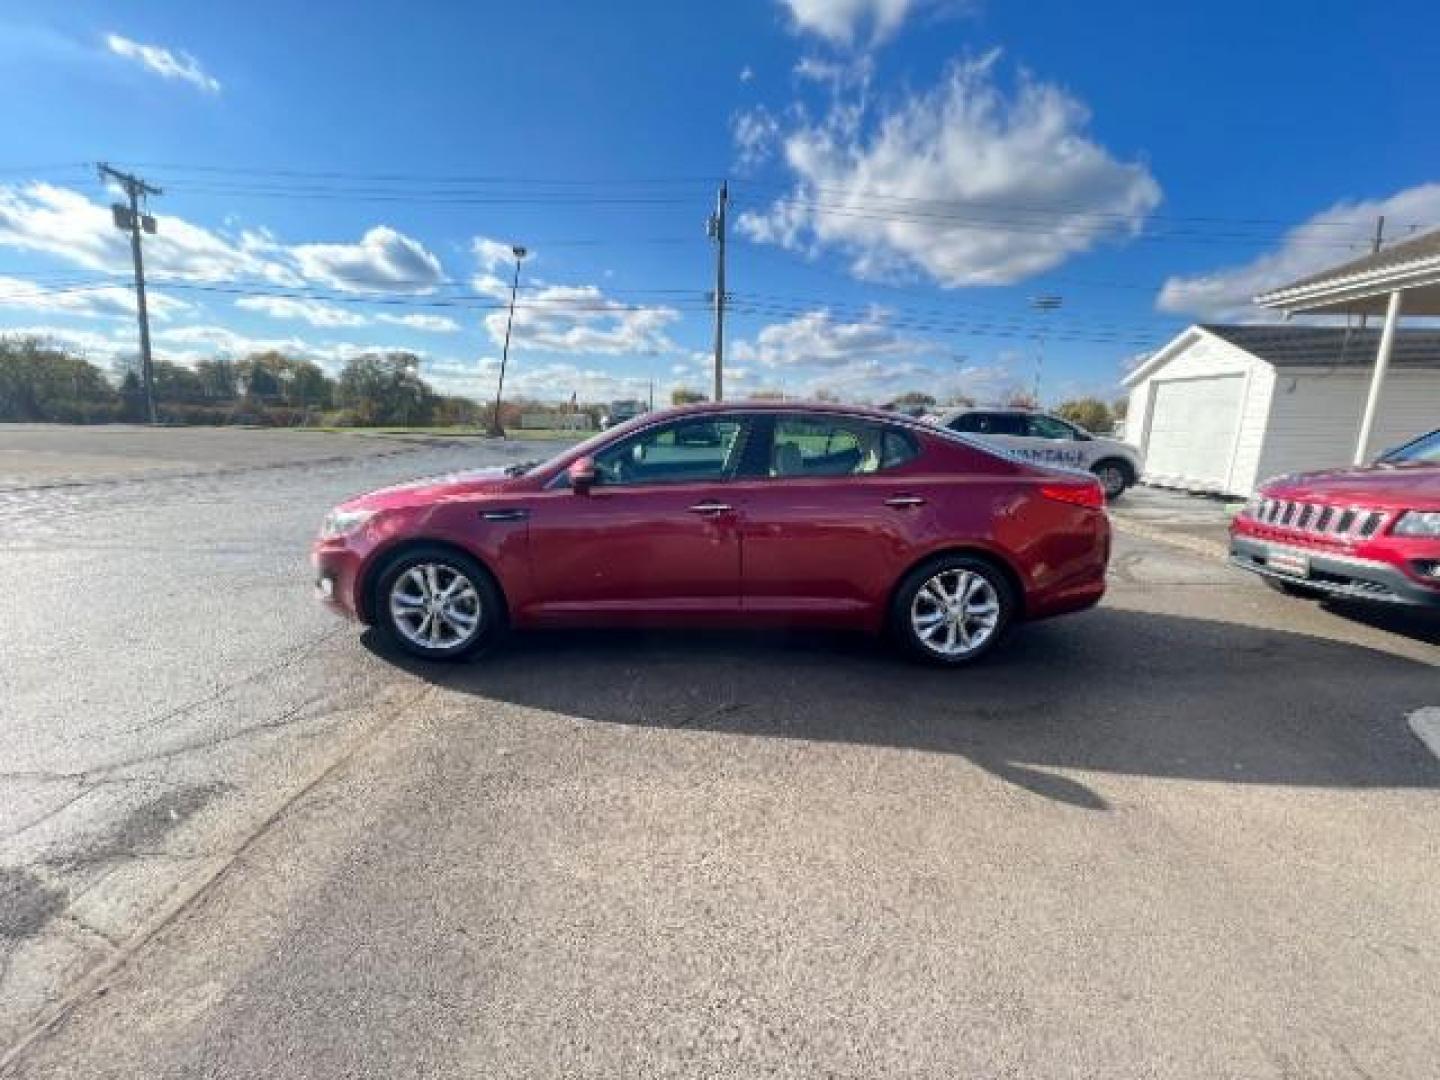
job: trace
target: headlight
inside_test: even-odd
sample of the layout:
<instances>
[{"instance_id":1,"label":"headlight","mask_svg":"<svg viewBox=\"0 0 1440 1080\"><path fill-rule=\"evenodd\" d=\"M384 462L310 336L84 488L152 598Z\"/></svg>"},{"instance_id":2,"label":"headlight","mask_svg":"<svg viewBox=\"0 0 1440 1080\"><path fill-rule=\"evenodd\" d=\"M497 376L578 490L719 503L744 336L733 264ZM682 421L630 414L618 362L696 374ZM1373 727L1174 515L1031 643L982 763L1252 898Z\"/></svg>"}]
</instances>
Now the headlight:
<instances>
[{"instance_id":1,"label":"headlight","mask_svg":"<svg viewBox=\"0 0 1440 1080\"><path fill-rule=\"evenodd\" d=\"M1249 498L1244 505L1242 512L1245 515L1252 518L1258 518L1260 509L1265 501L1265 496L1259 493L1255 493Z\"/></svg>"},{"instance_id":2,"label":"headlight","mask_svg":"<svg viewBox=\"0 0 1440 1080\"><path fill-rule=\"evenodd\" d=\"M1440 538L1440 511L1407 511L1398 519L1392 529L1392 535L1410 537Z\"/></svg>"},{"instance_id":3,"label":"headlight","mask_svg":"<svg viewBox=\"0 0 1440 1080\"><path fill-rule=\"evenodd\" d=\"M375 510L334 510L327 515L322 524L320 536L323 540L349 535L359 529L375 514Z\"/></svg>"}]
</instances>

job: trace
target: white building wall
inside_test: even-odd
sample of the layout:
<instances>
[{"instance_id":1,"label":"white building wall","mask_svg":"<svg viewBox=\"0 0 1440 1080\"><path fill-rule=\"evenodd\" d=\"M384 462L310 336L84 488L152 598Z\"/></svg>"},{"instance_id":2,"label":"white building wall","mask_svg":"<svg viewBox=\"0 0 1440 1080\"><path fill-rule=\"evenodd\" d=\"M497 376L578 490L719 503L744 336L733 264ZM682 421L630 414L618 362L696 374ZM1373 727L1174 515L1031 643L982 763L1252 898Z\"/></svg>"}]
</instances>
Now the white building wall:
<instances>
[{"instance_id":1,"label":"white building wall","mask_svg":"<svg viewBox=\"0 0 1440 1080\"><path fill-rule=\"evenodd\" d=\"M1251 489L1268 478L1285 473L1341 466L1351 464L1370 378L1369 370L1284 369L1274 374L1275 385L1264 448L1251 483ZM1440 371L1410 371L1391 369L1382 394L1366 459L1440 425Z\"/></svg>"},{"instance_id":2,"label":"white building wall","mask_svg":"<svg viewBox=\"0 0 1440 1080\"><path fill-rule=\"evenodd\" d=\"M1214 447L1212 452L1228 456L1229 494L1248 494L1260 465L1272 390L1275 384L1274 370L1251 354L1209 334L1197 331L1192 341L1131 389L1126 422L1127 440L1144 449L1149 430L1149 412L1154 399L1154 386L1156 382L1235 374L1246 375L1246 384L1242 394L1241 415L1234 447Z\"/></svg>"}]
</instances>

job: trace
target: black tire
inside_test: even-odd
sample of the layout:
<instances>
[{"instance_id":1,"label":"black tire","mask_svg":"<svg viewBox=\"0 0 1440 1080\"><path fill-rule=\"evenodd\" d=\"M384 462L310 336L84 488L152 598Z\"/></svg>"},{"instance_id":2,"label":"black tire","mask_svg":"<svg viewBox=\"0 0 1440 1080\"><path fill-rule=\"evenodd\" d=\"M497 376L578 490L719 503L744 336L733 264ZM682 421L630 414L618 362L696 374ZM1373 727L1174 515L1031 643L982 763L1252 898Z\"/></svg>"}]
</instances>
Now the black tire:
<instances>
[{"instance_id":1,"label":"black tire","mask_svg":"<svg viewBox=\"0 0 1440 1080\"><path fill-rule=\"evenodd\" d=\"M1091 471L1100 481L1108 501L1118 498L1135 483L1134 469L1128 463L1116 457L1099 461L1091 467Z\"/></svg>"},{"instance_id":2,"label":"black tire","mask_svg":"<svg viewBox=\"0 0 1440 1080\"><path fill-rule=\"evenodd\" d=\"M509 629L505 602L491 575L478 561L464 554L443 546L421 545L401 551L376 578L371 600L374 622L392 644L406 653L429 660L448 661L471 657L495 644ZM438 620L431 614L432 623L425 623L423 605L416 607L416 615L406 619L396 613L412 605L397 602L397 594L431 596L426 581L437 581L442 592L461 578L474 591L474 604L465 599L465 589L461 585L451 606L435 609L441 613ZM466 637L461 632L460 619L469 613L475 615L475 625ZM440 632L439 640L433 645L424 640L437 640L426 628L433 624ZM431 580L427 567L436 569L436 577Z\"/></svg>"},{"instance_id":3,"label":"black tire","mask_svg":"<svg viewBox=\"0 0 1440 1080\"><path fill-rule=\"evenodd\" d=\"M1009 630L1019 611L1019 601L1008 577L997 565L983 558L964 555L946 555L930 560L911 571L896 589L890 613L890 627L893 636L912 657L940 666L957 667L972 663L989 654ZM968 587L967 575L973 575L984 581L982 589L993 598L996 610L994 621L984 639L977 645L953 653L945 651L946 638L950 633L947 623L956 621L948 616L951 610L933 598L917 603L917 598L931 582L942 575L960 584L959 593ZM946 622L936 625L938 643L927 642L916 622L943 611L947 613ZM954 635L958 640L965 632L973 635L982 623L965 621L963 612ZM984 601L983 593L977 592L975 599Z\"/></svg>"},{"instance_id":4,"label":"black tire","mask_svg":"<svg viewBox=\"0 0 1440 1080\"><path fill-rule=\"evenodd\" d=\"M1306 587L1302 584L1274 578L1268 576L1263 578L1265 584L1275 591L1292 598L1311 600L1321 599L1324 595L1321 591Z\"/></svg>"}]
</instances>

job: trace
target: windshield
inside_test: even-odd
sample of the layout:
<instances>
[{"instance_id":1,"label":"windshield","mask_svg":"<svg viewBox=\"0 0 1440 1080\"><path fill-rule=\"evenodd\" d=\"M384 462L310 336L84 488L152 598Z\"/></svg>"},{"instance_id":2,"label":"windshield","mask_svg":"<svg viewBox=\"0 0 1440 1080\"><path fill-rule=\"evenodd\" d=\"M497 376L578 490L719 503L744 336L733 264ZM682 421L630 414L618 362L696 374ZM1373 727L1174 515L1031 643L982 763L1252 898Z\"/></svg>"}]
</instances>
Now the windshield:
<instances>
[{"instance_id":1,"label":"windshield","mask_svg":"<svg viewBox=\"0 0 1440 1080\"><path fill-rule=\"evenodd\" d=\"M1412 442L1387 453L1378 460L1382 464L1398 465L1421 464L1440 464L1440 430L1436 430Z\"/></svg>"}]
</instances>

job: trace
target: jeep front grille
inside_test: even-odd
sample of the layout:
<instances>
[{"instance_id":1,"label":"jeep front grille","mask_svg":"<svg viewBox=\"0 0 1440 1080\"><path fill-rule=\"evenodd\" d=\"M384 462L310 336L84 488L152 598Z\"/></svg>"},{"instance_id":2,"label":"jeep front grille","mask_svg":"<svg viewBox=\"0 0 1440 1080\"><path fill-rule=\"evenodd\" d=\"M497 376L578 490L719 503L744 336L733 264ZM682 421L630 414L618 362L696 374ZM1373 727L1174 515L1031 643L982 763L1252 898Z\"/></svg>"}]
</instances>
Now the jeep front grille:
<instances>
[{"instance_id":1,"label":"jeep front grille","mask_svg":"<svg viewBox=\"0 0 1440 1080\"><path fill-rule=\"evenodd\" d=\"M1353 540L1370 538L1379 530L1386 517L1385 511L1365 508L1337 507L1280 499L1265 498L1261 501L1255 516L1260 523L1314 535Z\"/></svg>"}]
</instances>

